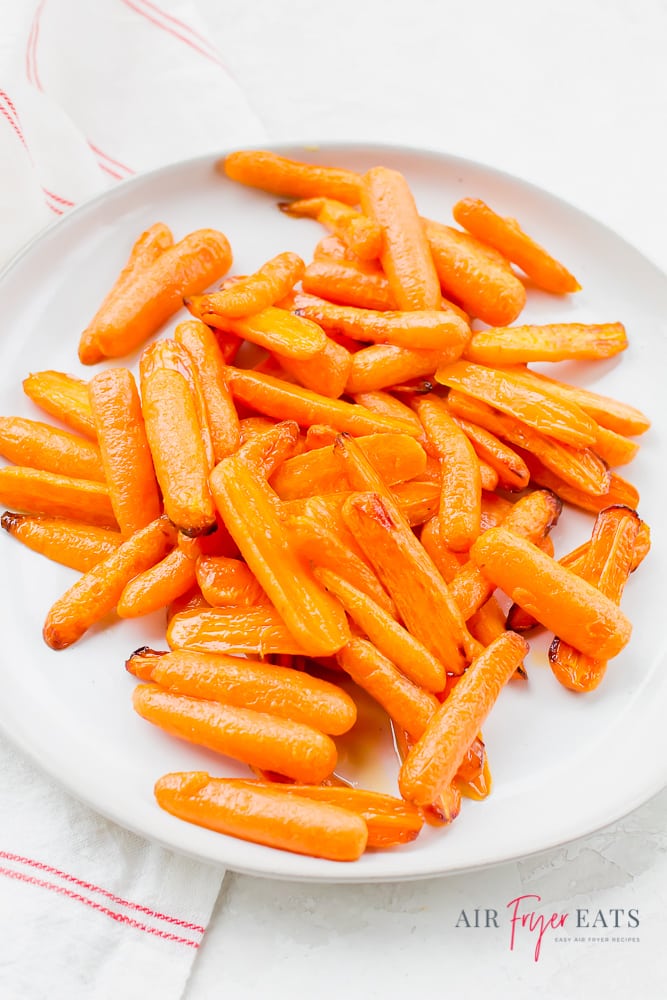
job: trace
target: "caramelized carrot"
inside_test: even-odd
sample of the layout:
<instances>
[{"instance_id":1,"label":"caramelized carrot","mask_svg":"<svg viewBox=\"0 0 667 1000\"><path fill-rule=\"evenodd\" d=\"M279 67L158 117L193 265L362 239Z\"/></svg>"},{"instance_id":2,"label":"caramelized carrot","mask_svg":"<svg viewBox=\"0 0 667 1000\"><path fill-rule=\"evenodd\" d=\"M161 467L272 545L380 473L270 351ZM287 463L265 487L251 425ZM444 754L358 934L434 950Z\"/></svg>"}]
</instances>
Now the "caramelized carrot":
<instances>
[{"instance_id":1,"label":"caramelized carrot","mask_svg":"<svg viewBox=\"0 0 667 1000\"><path fill-rule=\"evenodd\" d=\"M307 651L293 636L276 610L269 603L245 607L196 608L174 614L169 623L167 634L168 645L173 649L192 649L200 652L262 656L277 654L289 654L304 655Z\"/></svg>"},{"instance_id":2,"label":"caramelized carrot","mask_svg":"<svg viewBox=\"0 0 667 1000\"><path fill-rule=\"evenodd\" d=\"M413 349L463 352L471 332L468 324L455 313L440 309L375 312L371 310L333 304L320 299L296 308L296 315L313 320L332 335L342 334L356 341L386 344Z\"/></svg>"},{"instance_id":3,"label":"caramelized carrot","mask_svg":"<svg viewBox=\"0 0 667 1000\"><path fill-rule=\"evenodd\" d=\"M388 344L374 344L354 352L351 361L351 366L345 391L352 395L399 385L417 378L432 376L438 367L456 360L461 355L458 347L443 351L423 350L400 347Z\"/></svg>"},{"instance_id":4,"label":"caramelized carrot","mask_svg":"<svg viewBox=\"0 0 667 1000\"><path fill-rule=\"evenodd\" d=\"M312 423L325 423L344 431L358 435L388 432L413 434L413 426L406 422L372 413L364 408L341 400L328 398L303 388L289 385L273 377L235 368L227 368L228 380L233 397L260 411L280 420L294 420L301 425L308 425Z\"/></svg>"},{"instance_id":5,"label":"caramelized carrot","mask_svg":"<svg viewBox=\"0 0 667 1000\"><path fill-rule=\"evenodd\" d=\"M105 476L99 449L93 442L45 423L18 417L0 417L0 455L15 464L78 478L104 482Z\"/></svg>"},{"instance_id":6,"label":"caramelized carrot","mask_svg":"<svg viewBox=\"0 0 667 1000\"><path fill-rule=\"evenodd\" d=\"M528 644L517 633L507 632L500 636L473 661L430 721L423 735L410 751L400 770L399 785L402 796L418 805L428 805L454 779L467 751L496 701L500 692L528 651Z\"/></svg>"},{"instance_id":7,"label":"caramelized carrot","mask_svg":"<svg viewBox=\"0 0 667 1000\"><path fill-rule=\"evenodd\" d=\"M367 216L344 203L331 198L320 197L300 200L289 203L280 203L278 207L287 214L296 217L314 218L336 235L361 259L365 261L373 260L379 257L383 246L383 235L382 228Z\"/></svg>"},{"instance_id":8,"label":"caramelized carrot","mask_svg":"<svg viewBox=\"0 0 667 1000\"><path fill-rule=\"evenodd\" d=\"M383 246L380 258L392 292L401 310L439 309L440 305L440 286L430 251L408 182L400 172L378 165L365 173L361 189L361 204L363 211L380 226L383 234Z\"/></svg>"},{"instance_id":9,"label":"caramelized carrot","mask_svg":"<svg viewBox=\"0 0 667 1000\"><path fill-rule=\"evenodd\" d=\"M195 582L195 561L177 546L159 562L140 573L127 583L118 601L116 612L122 618L133 618L151 613L169 605L175 599L191 589Z\"/></svg>"},{"instance_id":10,"label":"caramelized carrot","mask_svg":"<svg viewBox=\"0 0 667 1000\"><path fill-rule=\"evenodd\" d=\"M139 396L133 374L125 368L115 368L98 373L89 383L89 396L112 506L122 534L127 537L157 518L161 512L161 504L151 455L146 434Z\"/></svg>"},{"instance_id":11,"label":"caramelized carrot","mask_svg":"<svg viewBox=\"0 0 667 1000\"><path fill-rule=\"evenodd\" d=\"M330 735L342 735L354 725L357 715L355 703L349 695L336 685L298 670L230 656L202 653L190 650L183 650L157 655L149 651L139 650L128 660L127 669L145 680L150 680L173 693L266 713L303 723Z\"/></svg>"},{"instance_id":12,"label":"caramelized carrot","mask_svg":"<svg viewBox=\"0 0 667 1000\"><path fill-rule=\"evenodd\" d=\"M351 371L353 357L348 348L327 337L323 348L314 356L304 359L289 358L283 355L280 360L284 370L305 388L326 397L337 398L343 394Z\"/></svg>"},{"instance_id":13,"label":"caramelized carrot","mask_svg":"<svg viewBox=\"0 0 667 1000\"><path fill-rule=\"evenodd\" d=\"M296 253L284 252L273 257L252 274L239 280L229 287L222 290L197 297L196 308L199 313L208 313L235 318L245 317L261 311L273 305L288 294L296 283L301 280L305 266L304 262Z\"/></svg>"},{"instance_id":14,"label":"caramelized carrot","mask_svg":"<svg viewBox=\"0 0 667 1000\"><path fill-rule=\"evenodd\" d=\"M96 342L96 321L104 316L118 297L122 296L135 278L144 270L158 259L164 251L173 245L173 237L169 228L164 223L156 223L143 233L134 244L127 262L112 288L103 301L91 325L82 333L79 344L79 359L82 364L94 364L102 360L104 356L100 351Z\"/></svg>"},{"instance_id":15,"label":"caramelized carrot","mask_svg":"<svg viewBox=\"0 0 667 1000\"><path fill-rule=\"evenodd\" d=\"M30 468L7 466L0 469L0 504L26 513L77 520L103 528L117 528L107 487L101 483L69 477Z\"/></svg>"},{"instance_id":16,"label":"caramelized carrot","mask_svg":"<svg viewBox=\"0 0 667 1000\"><path fill-rule=\"evenodd\" d=\"M574 276L542 247L526 234L515 219L501 216L494 211L481 199L465 198L456 203L453 209L453 215L456 221L475 237L494 248L523 270L541 289L558 294L577 292L581 287Z\"/></svg>"},{"instance_id":17,"label":"caramelized carrot","mask_svg":"<svg viewBox=\"0 0 667 1000\"><path fill-rule=\"evenodd\" d=\"M437 698L419 687L401 673L390 659L381 653L372 643L360 638L354 638L336 655L339 665L384 708L388 715L415 740L419 739L439 704Z\"/></svg>"},{"instance_id":18,"label":"caramelized carrot","mask_svg":"<svg viewBox=\"0 0 667 1000\"><path fill-rule=\"evenodd\" d=\"M64 595L55 602L49 611L44 626L43 635L47 645L54 649L66 648L83 636L87 630L115 608L126 584L134 577L159 561L175 540L175 533L163 516L136 532L113 552L99 562L67 590Z\"/></svg>"},{"instance_id":19,"label":"caramelized carrot","mask_svg":"<svg viewBox=\"0 0 667 1000\"><path fill-rule=\"evenodd\" d=\"M227 835L267 846L335 861L355 861L363 854L368 840L368 829L363 819L351 811L328 803L296 798L289 800L280 793L279 786L212 778L205 772L169 773L155 783L155 796L161 808L187 821Z\"/></svg>"},{"instance_id":20,"label":"caramelized carrot","mask_svg":"<svg viewBox=\"0 0 667 1000\"><path fill-rule=\"evenodd\" d=\"M271 152L251 150L241 150L229 154L218 165L218 170L237 182L285 196L299 198L330 197L351 205L358 204L361 181L360 175L348 170L295 161Z\"/></svg>"},{"instance_id":21,"label":"caramelized carrot","mask_svg":"<svg viewBox=\"0 0 667 1000\"><path fill-rule=\"evenodd\" d=\"M133 691L133 706L139 715L171 735L253 766L273 770L302 782L317 784L333 771L337 758L336 747L330 737L307 725L266 713L219 703L214 701L178 695L152 684L140 684Z\"/></svg>"},{"instance_id":22,"label":"caramelized carrot","mask_svg":"<svg viewBox=\"0 0 667 1000\"><path fill-rule=\"evenodd\" d=\"M612 504L620 504L636 508L639 502L639 494L635 486L614 472L609 475L606 490L594 494L566 480L529 452L522 452L522 456L528 467L533 481L540 486L551 491L564 501L588 511L597 512Z\"/></svg>"},{"instance_id":23,"label":"caramelized carrot","mask_svg":"<svg viewBox=\"0 0 667 1000\"><path fill-rule=\"evenodd\" d=\"M502 588L510 598L530 613L546 627L583 652L609 660L622 650L630 638L631 624L614 603L596 588L544 553L531 542L514 534L503 527L491 528L478 538L470 550L471 559L491 582Z\"/></svg>"},{"instance_id":24,"label":"caramelized carrot","mask_svg":"<svg viewBox=\"0 0 667 1000\"><path fill-rule=\"evenodd\" d=\"M92 440L96 439L95 425L90 407L87 382L70 375L55 370L47 370L32 374L22 382L24 392L34 403L51 416L56 418L73 430Z\"/></svg>"},{"instance_id":25,"label":"caramelized carrot","mask_svg":"<svg viewBox=\"0 0 667 1000\"><path fill-rule=\"evenodd\" d=\"M191 391L184 377L172 369L156 368L145 380L142 386L143 412L147 436L155 467L156 475L162 491L166 513L173 524L186 534L193 535L205 534L213 529L216 523L215 510L208 483L208 462L201 435L201 429Z\"/></svg>"},{"instance_id":26,"label":"caramelized carrot","mask_svg":"<svg viewBox=\"0 0 667 1000\"><path fill-rule=\"evenodd\" d=\"M131 353L153 334L181 307L183 298L202 291L215 281L221 278L230 267L232 257L228 241L222 233L209 229L203 229L190 234L181 241L163 252L154 263L142 270L107 307L102 315L98 314L88 329L102 355L108 358L121 357Z\"/></svg>"},{"instance_id":27,"label":"caramelized carrot","mask_svg":"<svg viewBox=\"0 0 667 1000\"><path fill-rule=\"evenodd\" d=\"M200 308L201 303L199 298L193 297L185 303L193 314L207 325L232 334L278 355L302 361L311 359L323 349L326 343L326 336L318 324L284 309L269 305L260 312L236 319Z\"/></svg>"},{"instance_id":28,"label":"caramelized carrot","mask_svg":"<svg viewBox=\"0 0 667 1000\"><path fill-rule=\"evenodd\" d=\"M196 578L205 599L213 607L236 605L247 606L267 602L267 598L258 582L246 564L238 559L221 556L210 556L197 559Z\"/></svg>"},{"instance_id":29,"label":"caramelized carrot","mask_svg":"<svg viewBox=\"0 0 667 1000\"><path fill-rule=\"evenodd\" d=\"M178 325L174 334L175 341L186 349L194 363L205 404L210 429L213 452L215 463L236 450L240 443L239 419L230 393L224 380L225 370L225 359L214 334L206 325L198 321L187 321Z\"/></svg>"},{"instance_id":30,"label":"caramelized carrot","mask_svg":"<svg viewBox=\"0 0 667 1000\"><path fill-rule=\"evenodd\" d=\"M465 350L466 360L487 365L508 365L542 361L593 360L612 357L626 349L628 342L624 326L620 323L594 324L572 323L559 323L542 325L500 327L474 333Z\"/></svg>"},{"instance_id":31,"label":"caramelized carrot","mask_svg":"<svg viewBox=\"0 0 667 1000\"><path fill-rule=\"evenodd\" d=\"M302 286L305 292L332 302L376 311L397 310L397 304L384 273L380 267L369 263L323 257L319 257L307 265L302 280Z\"/></svg>"},{"instance_id":32,"label":"caramelized carrot","mask_svg":"<svg viewBox=\"0 0 667 1000\"><path fill-rule=\"evenodd\" d=\"M122 540L120 533L69 520L38 515L24 515L5 510L0 520L0 525L11 535L27 547L54 561L83 573L90 569L117 549Z\"/></svg>"},{"instance_id":33,"label":"caramelized carrot","mask_svg":"<svg viewBox=\"0 0 667 1000\"><path fill-rule=\"evenodd\" d=\"M503 257L468 234L430 220L422 220L443 294L453 298L471 315L492 326L502 326L514 322L524 307L526 300L526 292L523 285L513 272L509 264Z\"/></svg>"}]
</instances>

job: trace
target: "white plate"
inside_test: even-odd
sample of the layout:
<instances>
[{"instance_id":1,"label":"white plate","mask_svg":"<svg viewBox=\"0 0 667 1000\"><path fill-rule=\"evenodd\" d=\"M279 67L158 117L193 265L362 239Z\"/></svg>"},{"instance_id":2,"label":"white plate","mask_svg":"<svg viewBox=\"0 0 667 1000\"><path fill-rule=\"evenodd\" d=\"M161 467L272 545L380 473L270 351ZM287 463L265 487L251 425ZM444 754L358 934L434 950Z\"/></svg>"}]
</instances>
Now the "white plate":
<instances>
[{"instance_id":1,"label":"white plate","mask_svg":"<svg viewBox=\"0 0 667 1000\"><path fill-rule=\"evenodd\" d=\"M494 779L494 793L484 802L465 801L459 819L447 830L427 829L416 842L393 852L370 853L354 864L336 864L246 844L178 821L157 808L151 791L156 777L168 771L203 767L216 774L243 774L243 768L169 738L134 715L129 703L133 681L124 670L124 658L140 644L163 645L163 616L99 627L68 651L52 652L41 641L41 624L50 605L76 575L31 553L2 533L0 724L10 738L73 794L123 826L181 852L240 871L283 878L346 881L396 880L448 873L499 862L551 847L596 829L638 806L664 785L666 750L664 715L667 678L665 659L664 596L657 576L667 563L664 505L667 343L663 326L667 313L667 280L652 264L602 225L542 191L489 168L444 155L408 150L343 145L285 149L287 154L362 170L381 161L407 174L423 214L447 221L453 203L463 195L481 196L505 214L515 215L579 277L585 291L564 300L533 292L522 320L625 321L631 345L621 358L610 362L565 366L567 377L641 407L654 422L628 475L641 489L640 513L653 529L653 551L626 589L623 606L635 624L630 646L612 663L598 692L578 698L557 685L547 665L543 643L530 657L528 685L511 684L503 693L484 730ZM122 184L71 213L31 244L0 278L3 335L0 347L1 412L40 417L20 389L28 372L54 367L89 378L76 359L77 339L120 267L136 234L158 219L169 224L178 238L199 226L221 228L232 241L236 272L247 272L281 249L308 255L321 231L315 222L289 219L275 209L275 198L229 183L214 172L212 157L170 166ZM562 553L585 538L592 519L567 509L554 535L558 551ZM368 780L396 789L393 766L367 759L361 770ZM352 753L367 754L372 743L365 740Z\"/></svg>"}]
</instances>

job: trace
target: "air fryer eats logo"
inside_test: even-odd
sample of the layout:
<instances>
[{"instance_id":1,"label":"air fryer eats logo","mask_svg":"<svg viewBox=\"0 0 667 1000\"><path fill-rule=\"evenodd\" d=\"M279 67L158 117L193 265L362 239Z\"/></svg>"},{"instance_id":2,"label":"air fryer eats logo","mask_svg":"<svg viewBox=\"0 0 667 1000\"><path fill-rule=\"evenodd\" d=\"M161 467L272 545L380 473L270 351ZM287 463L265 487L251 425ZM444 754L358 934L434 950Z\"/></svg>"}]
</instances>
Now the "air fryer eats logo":
<instances>
[{"instance_id":1,"label":"air fryer eats logo","mask_svg":"<svg viewBox=\"0 0 667 1000\"><path fill-rule=\"evenodd\" d=\"M638 908L619 908L599 909L583 907L566 912L551 912L539 910L542 896L535 894L523 894L507 902L504 912L493 908L478 908L460 911L455 928L500 928L507 925L509 932L509 947L511 951L517 950L527 941L532 951L533 960L537 962L540 957L543 941L549 936L558 944L597 943L639 943L639 938L634 932L640 924Z\"/></svg>"}]
</instances>

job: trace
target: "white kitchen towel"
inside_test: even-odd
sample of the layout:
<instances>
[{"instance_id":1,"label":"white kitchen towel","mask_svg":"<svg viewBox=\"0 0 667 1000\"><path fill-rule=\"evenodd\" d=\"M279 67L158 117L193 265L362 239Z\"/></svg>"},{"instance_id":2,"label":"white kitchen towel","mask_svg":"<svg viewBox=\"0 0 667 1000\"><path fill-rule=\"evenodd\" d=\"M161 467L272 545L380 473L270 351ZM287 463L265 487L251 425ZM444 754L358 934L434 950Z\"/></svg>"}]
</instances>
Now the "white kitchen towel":
<instances>
[{"instance_id":1,"label":"white kitchen towel","mask_svg":"<svg viewBox=\"0 0 667 1000\"><path fill-rule=\"evenodd\" d=\"M0 0L0 264L38 231L87 198L139 172L178 159L260 141L264 134L191 2L165 0ZM218 893L223 871L179 857L115 826L70 797L0 737L0 996L9 1000L100 1000L142 998L175 1000L181 996Z\"/></svg>"}]
</instances>

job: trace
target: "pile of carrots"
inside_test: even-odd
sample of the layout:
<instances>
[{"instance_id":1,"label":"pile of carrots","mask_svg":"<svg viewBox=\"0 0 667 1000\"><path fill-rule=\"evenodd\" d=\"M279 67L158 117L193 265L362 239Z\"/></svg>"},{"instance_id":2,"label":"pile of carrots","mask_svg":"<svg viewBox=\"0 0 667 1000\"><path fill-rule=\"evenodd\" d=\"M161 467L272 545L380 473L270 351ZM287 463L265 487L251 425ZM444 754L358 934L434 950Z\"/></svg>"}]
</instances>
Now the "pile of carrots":
<instances>
[{"instance_id":1,"label":"pile of carrots","mask_svg":"<svg viewBox=\"0 0 667 1000\"><path fill-rule=\"evenodd\" d=\"M141 351L137 379L129 367L103 368L87 382L56 370L33 373L23 382L27 396L58 423L0 417L0 453L12 464L0 469L1 524L15 539L82 574L48 611L42 635L52 649L66 649L113 610L122 620L167 608L166 651L136 650L125 666L140 682L132 694L135 712L166 732L247 764L254 777L227 780L199 772L164 775L154 786L159 806L189 822L270 846L340 861L414 840L424 823L451 823L464 796L482 798L491 788L481 728L507 681L525 682L526 633L541 626L554 634L548 657L556 679L575 692L592 691L631 636L631 624L619 607L624 584L650 549L649 529L637 513L638 491L614 470L630 462L650 421L636 408L536 372L530 363L611 358L628 346L622 323L517 325L532 286L560 297L579 290L577 279L518 225L475 198L465 198L452 208L457 227L420 217L406 177L381 165L362 174L292 161L269 152L240 151L219 164L229 179L274 193L289 217L316 219L326 230L308 263L293 252L280 253L249 275L229 275L233 253L223 233L202 229L177 242L161 222L139 237L121 274L79 341L79 360L88 366ZM402 756L397 797L349 786L336 776L336 738L354 727L358 706L336 678L349 676L387 711ZM594 514L590 540L558 559L549 533L566 503ZM190 314L172 333L143 346L184 304Z\"/></svg>"}]
</instances>

